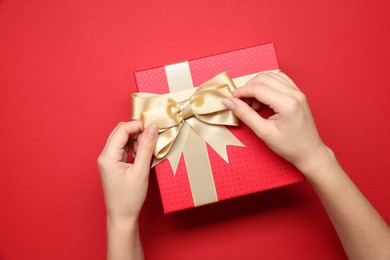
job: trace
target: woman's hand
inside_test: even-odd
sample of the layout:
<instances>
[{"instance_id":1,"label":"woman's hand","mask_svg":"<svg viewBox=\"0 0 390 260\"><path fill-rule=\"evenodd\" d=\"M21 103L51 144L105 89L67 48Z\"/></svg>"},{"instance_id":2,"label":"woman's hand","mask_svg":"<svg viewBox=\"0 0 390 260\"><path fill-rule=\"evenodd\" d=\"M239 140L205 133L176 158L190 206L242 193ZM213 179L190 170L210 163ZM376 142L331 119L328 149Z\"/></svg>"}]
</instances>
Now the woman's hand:
<instances>
[{"instance_id":1,"label":"woman's hand","mask_svg":"<svg viewBox=\"0 0 390 260\"><path fill-rule=\"evenodd\" d=\"M276 153L293 164L304 173L314 165L318 160L328 150L322 141L318 133L305 96L288 76L283 73L269 73L261 73L251 80L244 86L237 89L234 93L235 98L228 99L222 102L230 109L246 124ZM258 109L262 104L267 105L276 113L267 119L261 117L253 108ZM252 102L251 106L239 99L242 98L251 98Z\"/></svg>"},{"instance_id":2,"label":"woman's hand","mask_svg":"<svg viewBox=\"0 0 390 260\"><path fill-rule=\"evenodd\" d=\"M156 127L149 127L144 132L141 122L136 121L118 124L109 137L106 145L98 159L98 165L100 170L107 212L109 218L121 220L133 219L137 219L145 199L147 191L150 167L151 160L158 133ZM128 154L131 150L135 156L134 163L128 163Z\"/></svg>"}]
</instances>

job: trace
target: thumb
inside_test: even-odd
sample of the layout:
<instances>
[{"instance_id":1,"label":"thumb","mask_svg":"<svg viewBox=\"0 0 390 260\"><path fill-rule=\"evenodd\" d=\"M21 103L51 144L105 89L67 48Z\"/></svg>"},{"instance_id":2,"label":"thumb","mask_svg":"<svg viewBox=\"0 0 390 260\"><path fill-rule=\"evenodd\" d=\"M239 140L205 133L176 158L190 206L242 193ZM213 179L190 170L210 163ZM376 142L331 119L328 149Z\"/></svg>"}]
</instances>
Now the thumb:
<instances>
[{"instance_id":1,"label":"thumb","mask_svg":"<svg viewBox=\"0 0 390 260\"><path fill-rule=\"evenodd\" d=\"M255 110L251 108L248 104L241 100L236 98L229 98L223 100L222 103L230 110L242 121L250 128L253 130L258 137L263 139L264 135L268 125L266 119L262 118Z\"/></svg>"},{"instance_id":2,"label":"thumb","mask_svg":"<svg viewBox=\"0 0 390 260\"><path fill-rule=\"evenodd\" d=\"M155 125L151 125L144 130L139 141L138 147L136 155L134 162L134 167L133 165L135 172L136 172L143 175L145 174L147 175L150 170L150 165L153 153L157 140L158 134L158 130L156 126Z\"/></svg>"}]
</instances>

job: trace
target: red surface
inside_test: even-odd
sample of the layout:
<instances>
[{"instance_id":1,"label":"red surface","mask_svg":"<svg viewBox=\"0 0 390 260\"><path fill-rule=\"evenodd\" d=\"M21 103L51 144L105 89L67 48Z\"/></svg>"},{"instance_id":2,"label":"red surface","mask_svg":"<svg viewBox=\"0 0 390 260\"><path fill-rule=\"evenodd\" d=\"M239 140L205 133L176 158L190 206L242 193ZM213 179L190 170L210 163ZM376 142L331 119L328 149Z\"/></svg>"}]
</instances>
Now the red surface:
<instances>
[{"instance_id":1,"label":"red surface","mask_svg":"<svg viewBox=\"0 0 390 260\"><path fill-rule=\"evenodd\" d=\"M231 50L266 42L275 41L281 66L296 82L307 95L320 132L324 140L335 152L346 171L386 220L390 222L389 185L390 126L388 119L390 108L389 71L390 61L390 2L386 0L370 1L229 1L152 1L43 1L2 0L0 4L0 161L0 259L105 259L105 212L96 159L115 123L130 118L130 92L136 91L132 75L135 70ZM345 259L340 243L320 203L307 182L169 215L163 215L155 177L151 177L149 193L141 218L141 230L146 258L154 259Z\"/></svg>"},{"instance_id":2,"label":"red surface","mask_svg":"<svg viewBox=\"0 0 390 260\"><path fill-rule=\"evenodd\" d=\"M210 159L212 173L218 201L293 184L304 181L304 177L290 164L271 151L249 128L242 124L238 127L229 127L230 130L246 147L228 146L229 165L224 160L208 145L208 155ZM278 60L273 42L214 55L188 61L194 86L198 86L222 72L227 71L233 78L269 70L279 69ZM157 165L155 169L165 214L166 213L194 207L188 175L184 158L179 164L176 174L172 173L172 168L167 160ZM138 90L142 92L163 93L169 93L169 89L165 69L155 68L146 71L136 72L135 77Z\"/></svg>"}]
</instances>

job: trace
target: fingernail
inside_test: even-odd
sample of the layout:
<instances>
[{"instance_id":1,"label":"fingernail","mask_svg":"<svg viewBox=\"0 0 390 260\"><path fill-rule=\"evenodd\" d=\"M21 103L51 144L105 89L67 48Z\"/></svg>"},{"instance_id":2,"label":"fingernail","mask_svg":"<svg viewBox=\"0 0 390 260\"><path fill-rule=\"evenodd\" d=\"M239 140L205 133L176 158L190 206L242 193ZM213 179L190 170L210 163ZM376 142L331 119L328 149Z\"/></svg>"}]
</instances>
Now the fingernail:
<instances>
[{"instance_id":1,"label":"fingernail","mask_svg":"<svg viewBox=\"0 0 390 260\"><path fill-rule=\"evenodd\" d=\"M222 103L228 108L232 110L235 108L235 103L228 99L224 99L223 101L222 99Z\"/></svg>"},{"instance_id":2,"label":"fingernail","mask_svg":"<svg viewBox=\"0 0 390 260\"><path fill-rule=\"evenodd\" d=\"M156 125L152 124L154 125L149 126L148 133L147 132L148 136L149 137L152 139L155 138L155 137L157 133L157 129Z\"/></svg>"}]
</instances>

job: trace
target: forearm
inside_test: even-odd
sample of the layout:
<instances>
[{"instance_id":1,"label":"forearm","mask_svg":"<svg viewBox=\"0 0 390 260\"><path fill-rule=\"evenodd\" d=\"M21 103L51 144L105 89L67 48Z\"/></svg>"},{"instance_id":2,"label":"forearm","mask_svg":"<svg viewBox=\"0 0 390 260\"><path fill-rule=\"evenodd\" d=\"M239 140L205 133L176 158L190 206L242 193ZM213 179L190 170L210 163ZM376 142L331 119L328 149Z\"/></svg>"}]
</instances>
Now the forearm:
<instances>
[{"instance_id":1,"label":"forearm","mask_svg":"<svg viewBox=\"0 0 390 260\"><path fill-rule=\"evenodd\" d=\"M323 204L334 226L346 253L349 259L389 259L390 255L390 229L386 223L345 173L338 163L333 153L328 148L321 158L315 160L318 162L313 167L303 170Z\"/></svg>"},{"instance_id":2,"label":"forearm","mask_svg":"<svg viewBox=\"0 0 390 260\"><path fill-rule=\"evenodd\" d=\"M139 236L138 221L114 221L107 218L107 239L108 243L107 248L107 258L110 260L135 260L144 259L141 241Z\"/></svg>"}]
</instances>

